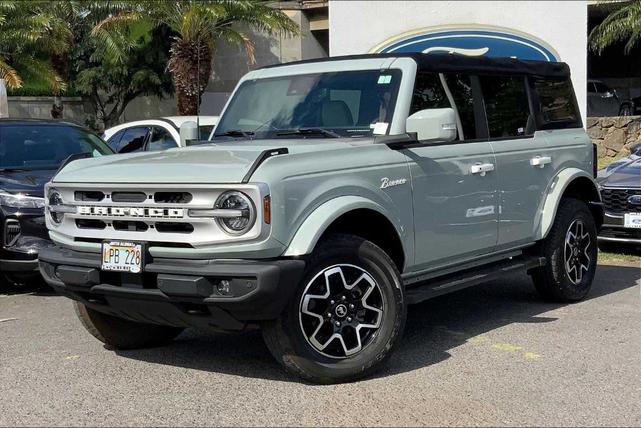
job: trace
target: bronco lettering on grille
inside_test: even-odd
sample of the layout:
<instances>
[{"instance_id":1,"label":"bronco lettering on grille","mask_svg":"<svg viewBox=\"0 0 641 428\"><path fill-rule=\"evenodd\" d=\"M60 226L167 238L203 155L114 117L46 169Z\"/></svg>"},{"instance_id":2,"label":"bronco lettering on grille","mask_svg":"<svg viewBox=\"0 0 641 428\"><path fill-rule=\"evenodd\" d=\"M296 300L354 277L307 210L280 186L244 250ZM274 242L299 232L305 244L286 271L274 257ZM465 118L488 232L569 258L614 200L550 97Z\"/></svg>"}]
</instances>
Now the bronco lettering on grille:
<instances>
[{"instance_id":1,"label":"bronco lettering on grille","mask_svg":"<svg viewBox=\"0 0 641 428\"><path fill-rule=\"evenodd\" d=\"M91 216L123 216L143 218L184 218L184 209L180 208L153 208L131 207L112 207L90 206L78 206L77 214Z\"/></svg>"}]
</instances>

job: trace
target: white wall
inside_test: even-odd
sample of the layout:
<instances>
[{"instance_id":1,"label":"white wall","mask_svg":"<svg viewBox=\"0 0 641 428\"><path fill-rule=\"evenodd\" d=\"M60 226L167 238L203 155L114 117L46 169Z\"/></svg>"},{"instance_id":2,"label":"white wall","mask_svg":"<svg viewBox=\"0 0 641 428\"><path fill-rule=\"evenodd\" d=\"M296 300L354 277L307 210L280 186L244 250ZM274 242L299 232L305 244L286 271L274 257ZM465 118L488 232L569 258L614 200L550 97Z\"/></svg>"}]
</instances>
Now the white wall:
<instances>
[{"instance_id":1,"label":"white wall","mask_svg":"<svg viewBox=\"0 0 641 428\"><path fill-rule=\"evenodd\" d=\"M409 31L433 26L478 24L499 26L527 33L545 41L557 51L561 60L569 64L578 101L584 118L586 114L587 45L587 1L464 1L371 1L335 0L330 2L329 10L330 20L330 56L349 54L366 53L385 40Z\"/></svg>"}]
</instances>

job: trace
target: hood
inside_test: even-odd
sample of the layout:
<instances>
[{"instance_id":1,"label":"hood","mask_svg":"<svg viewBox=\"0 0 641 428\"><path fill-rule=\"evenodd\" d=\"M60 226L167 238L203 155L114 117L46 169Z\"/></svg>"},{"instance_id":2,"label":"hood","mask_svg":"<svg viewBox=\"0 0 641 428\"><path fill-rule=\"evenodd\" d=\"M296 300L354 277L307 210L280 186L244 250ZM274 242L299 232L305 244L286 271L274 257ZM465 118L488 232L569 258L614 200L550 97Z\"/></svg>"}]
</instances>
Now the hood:
<instances>
[{"instance_id":1,"label":"hood","mask_svg":"<svg viewBox=\"0 0 641 428\"><path fill-rule=\"evenodd\" d=\"M56 175L53 181L60 183L150 183L154 184L167 183L240 183L264 150L287 148L290 155L304 152L333 150L351 147L354 142L349 139L311 139L255 140L251 141L237 140L171 149L163 151L107 156L96 158L77 160L69 164ZM359 138L359 144L363 144L364 140Z\"/></svg>"},{"instance_id":2,"label":"hood","mask_svg":"<svg viewBox=\"0 0 641 428\"><path fill-rule=\"evenodd\" d=\"M641 188L641 157L633 155L629 157L621 160L614 163L604 170L600 171L597 181L604 187L628 187Z\"/></svg>"},{"instance_id":3,"label":"hood","mask_svg":"<svg viewBox=\"0 0 641 428\"><path fill-rule=\"evenodd\" d=\"M44 186L52 177L57 170L38 170L16 171L10 171L0 172L0 190L4 190L11 193L22 193L29 196L42 197L44 193Z\"/></svg>"}]
</instances>

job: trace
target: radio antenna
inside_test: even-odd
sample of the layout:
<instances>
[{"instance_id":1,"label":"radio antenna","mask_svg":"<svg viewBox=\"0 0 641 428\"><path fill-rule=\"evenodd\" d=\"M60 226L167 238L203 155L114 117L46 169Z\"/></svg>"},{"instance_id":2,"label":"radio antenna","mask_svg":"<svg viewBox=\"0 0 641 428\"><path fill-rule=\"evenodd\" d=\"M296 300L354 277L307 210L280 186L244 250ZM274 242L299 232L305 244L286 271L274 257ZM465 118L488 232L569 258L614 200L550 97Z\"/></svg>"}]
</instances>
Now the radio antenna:
<instances>
[{"instance_id":1,"label":"radio antenna","mask_svg":"<svg viewBox=\"0 0 641 428\"><path fill-rule=\"evenodd\" d=\"M197 95L196 100L197 106L196 104L197 120L196 118L198 140L200 140L200 125L199 116L200 110L199 112L200 106L200 62L201 48L200 37L198 37L197 42Z\"/></svg>"}]
</instances>

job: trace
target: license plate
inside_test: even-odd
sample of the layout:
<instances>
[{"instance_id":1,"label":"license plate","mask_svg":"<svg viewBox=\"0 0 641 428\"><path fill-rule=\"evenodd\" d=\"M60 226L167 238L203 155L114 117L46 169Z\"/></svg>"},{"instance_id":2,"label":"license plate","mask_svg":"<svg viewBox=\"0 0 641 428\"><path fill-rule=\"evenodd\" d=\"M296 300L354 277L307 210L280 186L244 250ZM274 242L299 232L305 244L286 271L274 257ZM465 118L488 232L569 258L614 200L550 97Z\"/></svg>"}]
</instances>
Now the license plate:
<instances>
[{"instance_id":1,"label":"license plate","mask_svg":"<svg viewBox=\"0 0 641 428\"><path fill-rule=\"evenodd\" d=\"M629 228L641 228L641 213L626 213L624 216L624 227Z\"/></svg>"},{"instance_id":2,"label":"license plate","mask_svg":"<svg viewBox=\"0 0 641 428\"><path fill-rule=\"evenodd\" d=\"M143 256L143 251L142 244L138 243L111 241L113 242L103 242L102 247L102 270L109 271L114 271L136 273L142 272Z\"/></svg>"}]
</instances>

